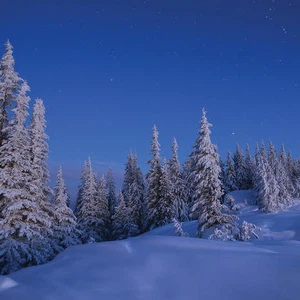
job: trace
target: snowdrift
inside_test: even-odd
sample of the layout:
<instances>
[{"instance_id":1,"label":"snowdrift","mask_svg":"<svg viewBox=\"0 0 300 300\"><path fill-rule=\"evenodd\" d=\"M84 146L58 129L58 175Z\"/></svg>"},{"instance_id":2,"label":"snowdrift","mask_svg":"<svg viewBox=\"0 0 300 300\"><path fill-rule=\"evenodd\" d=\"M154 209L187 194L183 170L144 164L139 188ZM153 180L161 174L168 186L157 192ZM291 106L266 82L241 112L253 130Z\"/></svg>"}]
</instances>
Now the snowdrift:
<instances>
[{"instance_id":1,"label":"snowdrift","mask_svg":"<svg viewBox=\"0 0 300 300\"><path fill-rule=\"evenodd\" d=\"M232 194L236 201L244 201L247 193L246 206L239 211L239 219L255 223L262 228L259 239L248 242L224 242L193 238L197 227L197 222L184 223L183 228L191 237L174 237L172 224L154 230L139 237L121 241L82 245L71 247L59 255L50 263L21 270L10 275L0 277L0 299L54 299L208 299L246 299L253 300L298 299L300 294L300 203L285 211L274 214L264 214L259 212L256 207L247 205L253 201L249 197L250 192L237 192Z\"/></svg>"}]
</instances>

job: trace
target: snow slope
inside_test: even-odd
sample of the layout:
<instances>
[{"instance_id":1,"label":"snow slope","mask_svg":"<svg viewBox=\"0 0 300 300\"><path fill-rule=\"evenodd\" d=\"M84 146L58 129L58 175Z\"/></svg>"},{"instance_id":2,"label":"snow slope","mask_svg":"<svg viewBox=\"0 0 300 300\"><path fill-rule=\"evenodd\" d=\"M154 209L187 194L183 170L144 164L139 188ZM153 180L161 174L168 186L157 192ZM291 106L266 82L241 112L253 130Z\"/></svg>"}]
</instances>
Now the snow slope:
<instances>
[{"instance_id":1,"label":"snow slope","mask_svg":"<svg viewBox=\"0 0 300 300\"><path fill-rule=\"evenodd\" d=\"M251 221L261 226L260 239L249 242L223 242L193 238L198 222L183 223L183 229L189 233L190 237L173 237L173 226L169 225L154 230L142 236L122 241L82 245L68 248L51 262L45 265L28 268L0 278L0 299L75 299L202 299L246 299L253 300L300 299L300 203L286 211L268 215L260 213L255 206L247 206L241 209L239 216L242 220ZM251 203L251 191L231 193L236 201Z\"/></svg>"}]
</instances>

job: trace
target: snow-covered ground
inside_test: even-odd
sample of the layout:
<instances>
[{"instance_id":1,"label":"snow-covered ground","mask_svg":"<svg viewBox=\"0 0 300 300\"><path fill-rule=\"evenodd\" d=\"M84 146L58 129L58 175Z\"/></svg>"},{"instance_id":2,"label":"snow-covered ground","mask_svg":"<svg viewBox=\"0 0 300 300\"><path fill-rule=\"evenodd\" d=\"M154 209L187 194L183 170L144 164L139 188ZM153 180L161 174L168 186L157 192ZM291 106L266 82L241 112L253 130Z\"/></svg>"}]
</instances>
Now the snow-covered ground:
<instances>
[{"instance_id":1,"label":"snow-covered ground","mask_svg":"<svg viewBox=\"0 0 300 300\"><path fill-rule=\"evenodd\" d=\"M173 225L168 225L154 230L139 237L122 241L83 245L71 247L59 255L51 262L45 265L28 268L0 278L0 299L39 299L151 299L155 300L164 299L234 299L253 300L300 299L300 202L286 211L273 214L264 214L259 212L257 207L249 205L253 203L253 193L249 191L231 193L237 203L248 203L241 210L239 216L242 221L252 222L263 228L259 233L260 239L247 242L223 242L194 238L198 222L183 223L183 228L191 237L176 237L173 233Z\"/></svg>"}]
</instances>

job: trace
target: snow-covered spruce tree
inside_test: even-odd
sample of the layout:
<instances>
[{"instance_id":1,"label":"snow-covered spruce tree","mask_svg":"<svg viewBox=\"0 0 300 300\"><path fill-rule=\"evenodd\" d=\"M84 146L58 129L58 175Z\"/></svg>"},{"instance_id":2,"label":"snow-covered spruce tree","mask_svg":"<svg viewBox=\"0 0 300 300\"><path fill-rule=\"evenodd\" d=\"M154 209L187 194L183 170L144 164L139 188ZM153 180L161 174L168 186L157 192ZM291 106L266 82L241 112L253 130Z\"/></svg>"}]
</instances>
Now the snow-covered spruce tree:
<instances>
[{"instance_id":1,"label":"snow-covered spruce tree","mask_svg":"<svg viewBox=\"0 0 300 300\"><path fill-rule=\"evenodd\" d=\"M0 223L0 273L4 274L15 271L23 267L43 263L52 258L54 254L48 238L51 234L51 220L42 203L38 198L40 186L36 184L37 169L32 167L30 140L25 126L25 122L28 115L28 107L29 97L25 95L29 90L28 83L24 82L17 97L17 102L16 107L12 109L14 116L7 126L3 130L5 138L0 149L0 182L1 200Z\"/></svg>"},{"instance_id":2,"label":"snow-covered spruce tree","mask_svg":"<svg viewBox=\"0 0 300 300\"><path fill-rule=\"evenodd\" d=\"M291 188L290 192L292 197L296 197L296 171L294 165L294 163L291 152L289 151L288 151L286 163L286 169L289 180L290 180Z\"/></svg>"},{"instance_id":3,"label":"snow-covered spruce tree","mask_svg":"<svg viewBox=\"0 0 300 300\"><path fill-rule=\"evenodd\" d=\"M96 208L97 216L99 224L97 229L99 233L100 239L100 241L110 240L113 239L111 229L112 231L111 221L110 216L109 205L106 192L107 188L107 184L104 175L102 175L98 184L97 191L96 203L97 207Z\"/></svg>"},{"instance_id":4,"label":"snow-covered spruce tree","mask_svg":"<svg viewBox=\"0 0 300 300\"><path fill-rule=\"evenodd\" d=\"M200 238L205 230L213 226L218 226L228 224L228 227L236 227L234 215L225 214L223 210L226 208L221 204L220 200L223 193L220 178L220 169L219 156L216 147L211 143L210 136L211 130L208 128L212 125L207 121L206 114L203 108L199 135L194 146L195 171L194 176L194 204L192 210L193 215L198 218L199 222L197 234Z\"/></svg>"},{"instance_id":5,"label":"snow-covered spruce tree","mask_svg":"<svg viewBox=\"0 0 300 300\"><path fill-rule=\"evenodd\" d=\"M282 144L279 157L279 161L281 164L280 169L281 167L281 172L284 172L286 176L283 178L281 179L284 179L287 190L290 196L290 197L295 194L295 192L292 180L292 172L289 168L288 158L285 151L284 145ZM287 203L291 201L286 201L286 203Z\"/></svg>"},{"instance_id":6,"label":"snow-covered spruce tree","mask_svg":"<svg viewBox=\"0 0 300 300\"><path fill-rule=\"evenodd\" d=\"M116 190L114 174L113 173L112 168L109 168L107 175L107 180L106 178L107 186L107 199L110 213L111 217L114 213L114 212L116 205Z\"/></svg>"},{"instance_id":7,"label":"snow-covered spruce tree","mask_svg":"<svg viewBox=\"0 0 300 300\"><path fill-rule=\"evenodd\" d=\"M35 170L36 178L33 178L43 194L44 195L40 195L42 202L49 202L49 198L53 193L48 184L50 180L49 172L47 166L47 162L49 149L47 141L48 137L45 132L46 127L45 112L45 108L42 99L36 99L34 106L31 124L29 127L30 138L31 142L31 152L32 166Z\"/></svg>"},{"instance_id":8,"label":"snow-covered spruce tree","mask_svg":"<svg viewBox=\"0 0 300 300\"><path fill-rule=\"evenodd\" d=\"M108 227L109 232L112 232L113 228L112 227L112 223L113 219L112 218L115 210L116 204L116 192L115 181L113 173L112 168L109 168L106 179L107 194L107 198L109 213L109 229Z\"/></svg>"},{"instance_id":9,"label":"snow-covered spruce tree","mask_svg":"<svg viewBox=\"0 0 300 300\"><path fill-rule=\"evenodd\" d=\"M278 164L278 158L275 147L270 139L269 143L268 152L268 162L270 166L271 170L273 170L273 171L275 175L276 176Z\"/></svg>"},{"instance_id":10,"label":"snow-covered spruce tree","mask_svg":"<svg viewBox=\"0 0 300 300\"><path fill-rule=\"evenodd\" d=\"M234 164L235 173L236 183L238 190L242 190L247 189L247 185L246 170L244 155L242 150L238 144L237 143L236 150L236 151L233 158Z\"/></svg>"},{"instance_id":11,"label":"snow-covered spruce tree","mask_svg":"<svg viewBox=\"0 0 300 300\"><path fill-rule=\"evenodd\" d=\"M171 186L171 184L167 168L167 163L166 159L164 159L161 168L160 189L160 199L158 203L157 209L158 213L157 225L160 226L165 225L172 222L172 220L174 217L174 205L172 197Z\"/></svg>"},{"instance_id":12,"label":"snow-covered spruce tree","mask_svg":"<svg viewBox=\"0 0 300 300\"><path fill-rule=\"evenodd\" d=\"M184 182L181 174L180 165L177 152L178 146L176 139L174 138L172 146L172 156L168 164L168 170L170 181L171 187L171 195L173 200L174 208L174 214L175 218L181 222L188 220L188 205L186 201L187 200L185 194Z\"/></svg>"},{"instance_id":13,"label":"snow-covered spruce tree","mask_svg":"<svg viewBox=\"0 0 300 300\"><path fill-rule=\"evenodd\" d=\"M79 238L80 233L77 227L76 217L73 212L68 206L68 201L69 197L67 191L62 172L61 166L57 174L56 185L54 188L55 193L53 201L55 210L54 219L53 221L54 225L54 238L59 246L66 248L70 246L75 245L80 243Z\"/></svg>"},{"instance_id":14,"label":"snow-covered spruce tree","mask_svg":"<svg viewBox=\"0 0 300 300\"><path fill-rule=\"evenodd\" d=\"M77 218L78 211L80 211L82 204L82 194L85 180L89 171L89 168L86 161L84 162L84 166L82 170L80 180L80 184L78 188L78 192L76 201L74 213Z\"/></svg>"},{"instance_id":15,"label":"snow-covered spruce tree","mask_svg":"<svg viewBox=\"0 0 300 300\"><path fill-rule=\"evenodd\" d=\"M296 175L295 184L295 196L296 198L300 198L300 159L298 158L297 157L294 161L295 177Z\"/></svg>"},{"instance_id":16,"label":"snow-covered spruce tree","mask_svg":"<svg viewBox=\"0 0 300 300\"><path fill-rule=\"evenodd\" d=\"M245 185L246 189L252 189L253 187L254 174L255 168L253 160L251 156L251 153L249 145L247 143L246 149L245 166Z\"/></svg>"},{"instance_id":17,"label":"snow-covered spruce tree","mask_svg":"<svg viewBox=\"0 0 300 300\"><path fill-rule=\"evenodd\" d=\"M143 175L137 163L137 156L131 156L130 154L131 158L127 161L131 163L132 176L129 178L127 178L128 185L128 189L126 193L127 202L126 203L129 209L129 219L130 223L134 225L130 235L133 236L138 234L142 232L144 228L145 209L144 204L144 198L145 188Z\"/></svg>"},{"instance_id":18,"label":"snow-covered spruce tree","mask_svg":"<svg viewBox=\"0 0 300 300\"><path fill-rule=\"evenodd\" d=\"M134 163L135 158L131 150L129 154L127 157L127 161L125 164L125 170L123 184L122 188L122 192L124 199L125 203L128 203L129 199L128 191L130 186L134 180L135 174L135 161Z\"/></svg>"},{"instance_id":19,"label":"snow-covered spruce tree","mask_svg":"<svg viewBox=\"0 0 300 300\"><path fill-rule=\"evenodd\" d=\"M23 81L19 76L17 72L15 72L14 67L15 63L13 55L13 48L8 39L5 45L5 52L0 62L0 146L2 145L2 141L4 138L4 133L3 131L6 126L8 126L8 118L11 107L12 108L15 106L18 93L20 86Z\"/></svg>"},{"instance_id":20,"label":"snow-covered spruce tree","mask_svg":"<svg viewBox=\"0 0 300 300\"><path fill-rule=\"evenodd\" d=\"M83 243L86 243L92 240L97 242L102 240L102 236L100 232L100 229L103 225L102 221L99 218L97 198L97 194L98 192L97 187L96 174L93 172L90 157L85 165L85 169L82 173L83 177L82 176L81 194L80 203L77 207L76 215L79 228L81 232L81 238Z\"/></svg>"},{"instance_id":21,"label":"snow-covered spruce tree","mask_svg":"<svg viewBox=\"0 0 300 300\"><path fill-rule=\"evenodd\" d=\"M130 224L129 215L129 208L127 207L126 206L122 192L120 191L118 198L119 198L117 207L116 208L115 213L113 217L113 236L118 240L125 239L131 235L131 230L132 232L133 228L132 224Z\"/></svg>"},{"instance_id":22,"label":"snow-covered spruce tree","mask_svg":"<svg viewBox=\"0 0 300 300\"><path fill-rule=\"evenodd\" d=\"M38 201L43 210L53 219L54 217L54 213L53 206L50 202L50 197L54 194L48 184L50 180L49 172L47 166L47 162L49 149L47 141L48 137L45 132L46 128L45 112L45 108L42 99L36 99L33 109L33 114L31 119L31 123L28 130L30 138L30 146L32 166L34 170L32 177L32 180L37 187L34 198ZM55 240L50 239L49 242L56 253L60 252L62 250L57 247Z\"/></svg>"},{"instance_id":23,"label":"snow-covered spruce tree","mask_svg":"<svg viewBox=\"0 0 300 300\"><path fill-rule=\"evenodd\" d=\"M183 191L185 202L187 203L188 207L188 217L190 220L190 214L193 204L193 193L194 195L193 186L193 174L192 169L193 171L192 164L192 160L190 156L184 163L183 166L182 176L183 182L184 191Z\"/></svg>"},{"instance_id":24,"label":"snow-covered spruce tree","mask_svg":"<svg viewBox=\"0 0 300 300\"><path fill-rule=\"evenodd\" d=\"M256 169L256 173L255 188L257 195L257 203L260 209L265 212L276 212L279 208L279 187L274 174L266 157L263 152L257 157L258 161L258 165Z\"/></svg>"},{"instance_id":25,"label":"snow-covered spruce tree","mask_svg":"<svg viewBox=\"0 0 300 300\"><path fill-rule=\"evenodd\" d=\"M151 153L153 157L148 161L150 168L146 176L147 184L146 200L147 210L147 228L154 228L158 226L162 218L161 214L158 208L160 206L161 194L161 183L160 179L162 175L160 161L161 160L160 155L160 146L158 140L158 132L156 127L154 124L153 130L151 146Z\"/></svg>"},{"instance_id":26,"label":"snow-covered spruce tree","mask_svg":"<svg viewBox=\"0 0 300 300\"><path fill-rule=\"evenodd\" d=\"M226 161L225 180L225 191L228 192L232 191L237 190L236 180L235 175L235 171L232 159L231 154L232 153L228 152Z\"/></svg>"}]
</instances>

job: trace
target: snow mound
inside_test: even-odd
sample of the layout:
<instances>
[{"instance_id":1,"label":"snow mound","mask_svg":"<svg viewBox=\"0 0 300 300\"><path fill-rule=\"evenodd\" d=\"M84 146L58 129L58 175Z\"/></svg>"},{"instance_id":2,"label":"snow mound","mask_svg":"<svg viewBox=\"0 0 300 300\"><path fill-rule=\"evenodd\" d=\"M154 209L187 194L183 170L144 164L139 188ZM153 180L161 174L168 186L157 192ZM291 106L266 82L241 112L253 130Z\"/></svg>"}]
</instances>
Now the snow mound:
<instances>
[{"instance_id":1,"label":"snow mound","mask_svg":"<svg viewBox=\"0 0 300 300\"><path fill-rule=\"evenodd\" d=\"M243 192L239 191L232 194L243 202L246 201L248 206L242 208L239 214L240 221L252 222L263 229L259 232L260 239L246 242L226 242L194 238L197 228L197 221L182 223L183 230L188 233L189 237L174 237L174 224L158 228L138 237L120 241L89 244L70 247L48 264L27 268L6 276L0 277L0 299L5 300L26 298L32 300L92 299L157 300L167 299L246 300L298 299L300 292L299 280L300 276L300 207L299 203L285 211L274 214L261 213L255 206L248 205L253 200L250 191ZM250 198L245 198L246 193Z\"/></svg>"},{"instance_id":2,"label":"snow mound","mask_svg":"<svg viewBox=\"0 0 300 300\"><path fill-rule=\"evenodd\" d=\"M6 276L0 276L0 292L11 288L17 286L18 284L17 282Z\"/></svg>"}]
</instances>

